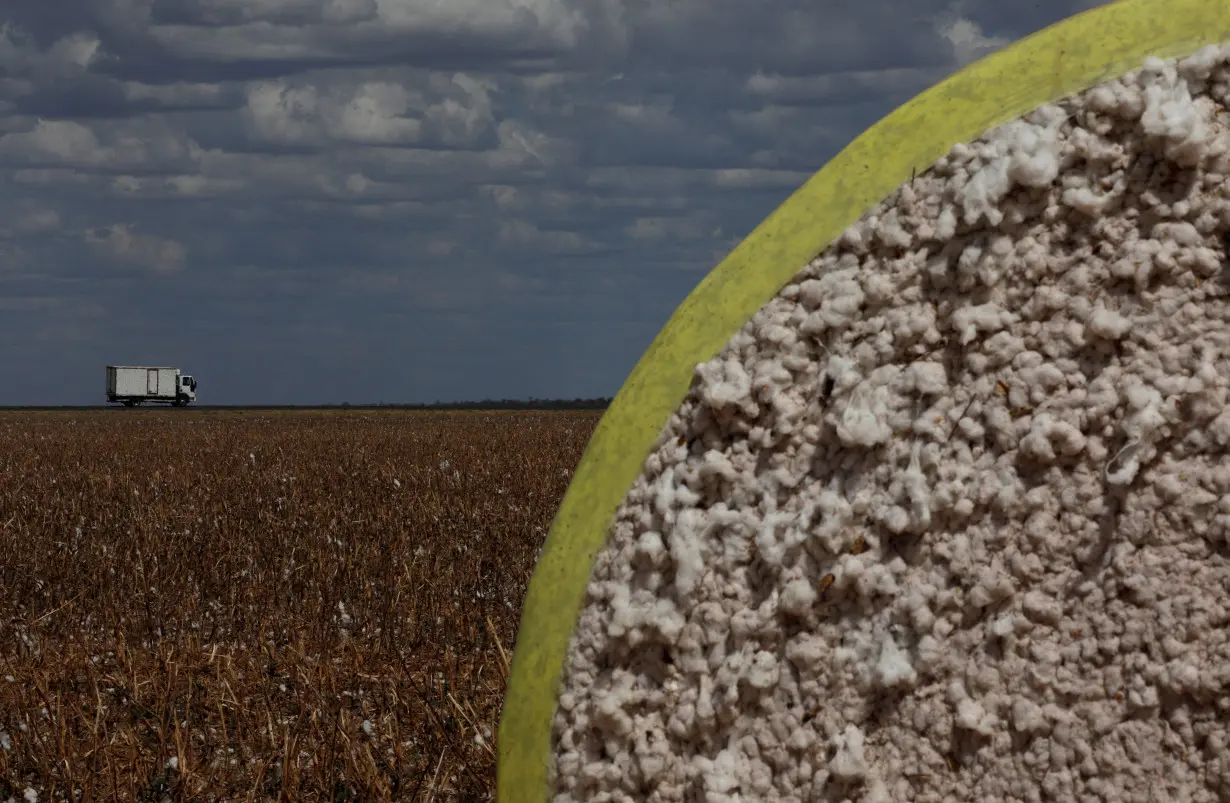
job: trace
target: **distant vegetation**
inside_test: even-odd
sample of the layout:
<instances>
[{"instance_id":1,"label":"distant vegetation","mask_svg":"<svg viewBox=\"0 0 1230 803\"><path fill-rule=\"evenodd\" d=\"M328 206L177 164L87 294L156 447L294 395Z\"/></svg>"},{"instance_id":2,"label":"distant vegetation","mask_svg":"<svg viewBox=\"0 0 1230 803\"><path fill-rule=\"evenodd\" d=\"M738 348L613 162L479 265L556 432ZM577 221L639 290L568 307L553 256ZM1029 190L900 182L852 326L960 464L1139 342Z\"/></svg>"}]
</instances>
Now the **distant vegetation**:
<instances>
[{"instance_id":1,"label":"distant vegetation","mask_svg":"<svg viewBox=\"0 0 1230 803\"><path fill-rule=\"evenodd\" d=\"M605 410L613 399L609 398L558 400L532 398L528 400L514 400L510 399L461 402L435 402L431 404L397 404L353 405L345 402L341 406L351 409L360 408L400 409L413 410L593 410Z\"/></svg>"},{"instance_id":2,"label":"distant vegetation","mask_svg":"<svg viewBox=\"0 0 1230 803\"><path fill-rule=\"evenodd\" d=\"M282 410L292 409L315 410L336 409L359 410L428 410L451 411L473 410L490 411L601 411L607 409L613 399L601 398L563 400L543 399L516 400L512 399L409 404L401 403L350 403L315 405L214 405L198 403L190 405L191 409ZM119 408L119 405L82 405L48 406L27 405L4 407L0 409L17 410L49 410L96 409L103 406ZM166 405L146 404L138 409L162 409Z\"/></svg>"}]
</instances>

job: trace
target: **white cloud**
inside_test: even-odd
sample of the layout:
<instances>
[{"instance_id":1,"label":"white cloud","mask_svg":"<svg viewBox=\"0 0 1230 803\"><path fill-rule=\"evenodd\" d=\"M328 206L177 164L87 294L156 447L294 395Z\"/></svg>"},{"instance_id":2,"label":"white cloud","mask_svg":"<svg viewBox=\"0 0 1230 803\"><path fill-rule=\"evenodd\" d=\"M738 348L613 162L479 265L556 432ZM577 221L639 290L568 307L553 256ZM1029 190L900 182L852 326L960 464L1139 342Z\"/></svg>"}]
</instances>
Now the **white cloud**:
<instances>
[{"instance_id":1,"label":"white cloud","mask_svg":"<svg viewBox=\"0 0 1230 803\"><path fill-rule=\"evenodd\" d=\"M32 161L48 160L61 163L88 165L100 165L118 157L122 160L139 161L143 153L136 142L127 142L128 150L121 154L102 145L92 130L87 126L73 121L61 120L39 120L31 131L7 134L0 138L0 154L27 158Z\"/></svg>"},{"instance_id":2,"label":"white cloud","mask_svg":"<svg viewBox=\"0 0 1230 803\"><path fill-rule=\"evenodd\" d=\"M183 174L164 176L139 176L124 174L110 180L110 191L119 196L129 198L198 198L215 197L225 194L233 194L240 191L246 186L246 182L239 178L219 178L209 177L199 174Z\"/></svg>"},{"instance_id":3,"label":"white cloud","mask_svg":"<svg viewBox=\"0 0 1230 803\"><path fill-rule=\"evenodd\" d=\"M548 168L571 162L576 156L576 148L570 141L548 135L525 123L507 118L497 125L499 148L490 155L489 164L496 168Z\"/></svg>"},{"instance_id":4,"label":"white cloud","mask_svg":"<svg viewBox=\"0 0 1230 803\"><path fill-rule=\"evenodd\" d=\"M128 100L139 103L144 102L151 102L163 107L170 108L189 106L201 106L222 105L224 100L223 89L219 84L186 82L180 81L168 84L153 84L132 81L123 83L123 94Z\"/></svg>"},{"instance_id":5,"label":"white cloud","mask_svg":"<svg viewBox=\"0 0 1230 803\"><path fill-rule=\"evenodd\" d=\"M95 177L87 173L72 169L60 168L24 168L15 170L12 174L13 182L18 185L50 187L80 187L95 182Z\"/></svg>"},{"instance_id":6,"label":"white cloud","mask_svg":"<svg viewBox=\"0 0 1230 803\"><path fill-rule=\"evenodd\" d=\"M621 0L424 0L329 0L323 3L304 0L180 0L174 5L179 17L173 22L148 27L148 35L162 48L190 58L232 63L295 59L319 59L378 58L413 63L415 48L406 45L431 43L446 38L455 45L511 54L538 53L547 56L587 49L599 52L622 48L627 36Z\"/></svg>"},{"instance_id":7,"label":"white cloud","mask_svg":"<svg viewBox=\"0 0 1230 803\"><path fill-rule=\"evenodd\" d=\"M423 126L421 120L406 116L414 99L405 88L391 83L371 83L361 85L350 100L340 107L328 106L323 110L322 120L329 135L339 141L380 144L408 143L420 139Z\"/></svg>"},{"instance_id":8,"label":"white cloud","mask_svg":"<svg viewBox=\"0 0 1230 803\"><path fill-rule=\"evenodd\" d=\"M655 216L657 217L639 217L624 229L625 234L634 241L651 242L670 240L675 242L691 240L705 236L707 230L713 227L698 219L691 219Z\"/></svg>"},{"instance_id":9,"label":"white cloud","mask_svg":"<svg viewBox=\"0 0 1230 803\"><path fill-rule=\"evenodd\" d=\"M663 98L648 102L615 102L608 105L608 110L616 119L634 126L646 133L656 131L677 130L681 121L673 115L673 98Z\"/></svg>"},{"instance_id":10,"label":"white cloud","mask_svg":"<svg viewBox=\"0 0 1230 803\"><path fill-rule=\"evenodd\" d=\"M24 75L42 78L70 75L87 70L102 56L101 41L95 32L81 31L58 38L44 51L39 49L36 42L21 29L9 23L0 24L0 65L9 75Z\"/></svg>"},{"instance_id":11,"label":"white cloud","mask_svg":"<svg viewBox=\"0 0 1230 803\"><path fill-rule=\"evenodd\" d=\"M427 251L430 255L438 257L445 257L450 255L457 250L457 246L454 242L440 238L434 238L427 244Z\"/></svg>"},{"instance_id":12,"label":"white cloud","mask_svg":"<svg viewBox=\"0 0 1230 803\"><path fill-rule=\"evenodd\" d=\"M458 147L472 146L493 124L492 104L490 94L496 88L493 82L472 77L463 73L456 73L444 84L443 76L433 75L432 85L443 94L457 88L463 93L461 97L448 97L426 108L425 116L434 126L440 141L447 145Z\"/></svg>"},{"instance_id":13,"label":"white cloud","mask_svg":"<svg viewBox=\"0 0 1230 803\"><path fill-rule=\"evenodd\" d=\"M571 253L589 251L593 246L582 234L572 231L544 230L529 221L516 219L502 222L499 227L499 242L508 246L527 247L544 250L549 253Z\"/></svg>"},{"instance_id":14,"label":"white cloud","mask_svg":"<svg viewBox=\"0 0 1230 803\"><path fill-rule=\"evenodd\" d=\"M83 69L88 69L98 57L101 43L97 35L88 32L70 35L55 42L50 49L49 54L55 61L66 64L71 64Z\"/></svg>"},{"instance_id":15,"label":"white cloud","mask_svg":"<svg viewBox=\"0 0 1230 803\"><path fill-rule=\"evenodd\" d=\"M809 105L856 101L887 93L918 92L939 80L950 72L949 68L926 67L847 71L805 76L788 76L757 71L747 79L745 87L748 92L772 103Z\"/></svg>"},{"instance_id":16,"label":"white cloud","mask_svg":"<svg viewBox=\"0 0 1230 803\"><path fill-rule=\"evenodd\" d=\"M265 142L292 145L323 145L330 142L369 145L409 145L431 140L453 147L470 147L493 126L491 94L495 84L460 73L449 75L432 75L422 91L394 81L365 81L352 86L291 85L287 80L258 82L249 87L245 115L254 134Z\"/></svg>"},{"instance_id":17,"label":"white cloud","mask_svg":"<svg viewBox=\"0 0 1230 803\"><path fill-rule=\"evenodd\" d=\"M61 224L60 214L57 210L30 203L24 203L11 210L6 210L0 226L0 237L11 237L41 234L57 230Z\"/></svg>"},{"instance_id":18,"label":"white cloud","mask_svg":"<svg viewBox=\"0 0 1230 803\"><path fill-rule=\"evenodd\" d=\"M41 295L18 297L0 297L0 319L11 321L20 328L21 336L3 341L7 356L12 358L29 357L37 359L47 355L47 347L56 348L57 352L66 345L77 346L97 341L109 312L105 305L94 299L63 295Z\"/></svg>"},{"instance_id":19,"label":"white cloud","mask_svg":"<svg viewBox=\"0 0 1230 803\"><path fill-rule=\"evenodd\" d=\"M780 188L792 190L800 186L811 177L812 173L801 171L779 170L749 168L737 168L705 171L707 177L712 186L727 189L747 189Z\"/></svg>"},{"instance_id":20,"label":"white cloud","mask_svg":"<svg viewBox=\"0 0 1230 803\"><path fill-rule=\"evenodd\" d=\"M936 25L936 30L951 47L954 59L962 66L976 61L1008 44L1011 40L1004 37L989 37L984 34L980 25L969 19L959 16L942 18Z\"/></svg>"},{"instance_id":21,"label":"white cloud","mask_svg":"<svg viewBox=\"0 0 1230 803\"><path fill-rule=\"evenodd\" d=\"M126 121L108 124L95 123L87 124L70 120L39 119L28 130L9 133L0 138L0 160L10 160L41 166L56 166L99 169L109 171L137 168L149 170L163 168L173 163L189 159L196 146L168 126L165 120L152 124L147 121Z\"/></svg>"},{"instance_id":22,"label":"white cloud","mask_svg":"<svg viewBox=\"0 0 1230 803\"><path fill-rule=\"evenodd\" d=\"M328 24L337 25L348 25L370 19L377 13L378 5L375 0L326 0L321 8L322 21ZM247 4L248 0L244 0L244 4Z\"/></svg>"},{"instance_id":23,"label":"white cloud","mask_svg":"<svg viewBox=\"0 0 1230 803\"><path fill-rule=\"evenodd\" d=\"M217 26L231 26L257 22L279 23L289 25L315 22L336 25L353 24L374 17L378 7L374 0L293 0L180 0L176 10L184 17Z\"/></svg>"},{"instance_id":24,"label":"white cloud","mask_svg":"<svg viewBox=\"0 0 1230 803\"><path fill-rule=\"evenodd\" d=\"M454 35L476 35L491 38L518 35L566 49L577 45L590 28L591 22L581 4L557 0L451 0L445 3L428 0L377 0L379 23L396 31L446 31Z\"/></svg>"},{"instance_id":25,"label":"white cloud","mask_svg":"<svg viewBox=\"0 0 1230 803\"><path fill-rule=\"evenodd\" d=\"M99 230L87 230L84 238L97 249L99 253L122 262L141 267L156 273L166 274L177 273L184 267L187 251L183 245L173 240L135 232L133 224L118 224Z\"/></svg>"},{"instance_id":26,"label":"white cloud","mask_svg":"<svg viewBox=\"0 0 1230 803\"><path fill-rule=\"evenodd\" d=\"M349 213L359 218L370 220L399 220L404 221L413 220L415 216L430 211L432 205L419 201L394 201L382 203L353 203L339 210L335 209L328 210L333 214ZM327 209L322 206L309 206L314 210L323 212Z\"/></svg>"}]
</instances>

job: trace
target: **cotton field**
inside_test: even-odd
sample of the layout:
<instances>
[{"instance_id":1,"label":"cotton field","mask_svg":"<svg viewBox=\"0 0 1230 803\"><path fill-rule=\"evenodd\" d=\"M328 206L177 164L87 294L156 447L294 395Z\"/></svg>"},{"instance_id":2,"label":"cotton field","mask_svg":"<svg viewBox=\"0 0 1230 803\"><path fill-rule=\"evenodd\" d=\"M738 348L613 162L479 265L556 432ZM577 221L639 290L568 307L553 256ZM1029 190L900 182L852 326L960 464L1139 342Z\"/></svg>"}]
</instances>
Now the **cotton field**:
<instances>
[{"instance_id":1,"label":"cotton field","mask_svg":"<svg viewBox=\"0 0 1230 803\"><path fill-rule=\"evenodd\" d=\"M538 551L598 413L209 412L109 410L100 412L15 413L0 415L0 624L0 800L318 799L343 800L489 799L494 793L494 737L522 600Z\"/></svg>"}]
</instances>

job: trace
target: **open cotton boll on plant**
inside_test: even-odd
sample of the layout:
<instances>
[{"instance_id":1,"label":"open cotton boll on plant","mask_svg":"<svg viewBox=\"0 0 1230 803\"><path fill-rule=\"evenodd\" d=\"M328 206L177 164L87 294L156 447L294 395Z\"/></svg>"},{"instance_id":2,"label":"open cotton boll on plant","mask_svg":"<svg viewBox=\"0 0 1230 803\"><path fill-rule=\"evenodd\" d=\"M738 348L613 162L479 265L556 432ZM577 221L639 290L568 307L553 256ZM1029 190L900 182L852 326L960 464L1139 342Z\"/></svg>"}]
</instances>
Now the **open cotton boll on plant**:
<instances>
[{"instance_id":1,"label":"open cotton boll on plant","mask_svg":"<svg viewBox=\"0 0 1230 803\"><path fill-rule=\"evenodd\" d=\"M1224 238L1230 231L1230 47L1213 47L1177 62L1150 59L1134 72L1033 112L951 152L849 228L703 366L618 512L607 545L598 556L566 662L555 727L553 788L557 801L659 801L1230 800L1230 275Z\"/></svg>"}]
</instances>

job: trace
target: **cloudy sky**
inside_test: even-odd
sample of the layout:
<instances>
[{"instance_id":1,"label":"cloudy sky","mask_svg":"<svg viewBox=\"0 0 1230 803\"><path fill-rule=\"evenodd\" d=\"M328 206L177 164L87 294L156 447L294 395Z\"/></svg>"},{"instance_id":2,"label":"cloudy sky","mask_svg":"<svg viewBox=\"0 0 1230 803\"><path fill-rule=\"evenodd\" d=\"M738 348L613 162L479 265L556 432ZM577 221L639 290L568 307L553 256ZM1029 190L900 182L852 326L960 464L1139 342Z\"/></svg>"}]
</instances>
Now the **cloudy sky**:
<instances>
[{"instance_id":1,"label":"cloudy sky","mask_svg":"<svg viewBox=\"0 0 1230 803\"><path fill-rule=\"evenodd\" d=\"M972 60L1098 2L1079 0L417 0L0 0L0 404L99 404L108 363L177 365L198 377L202 404L383 402L612 395L678 303L732 247L851 139L902 102Z\"/></svg>"}]
</instances>

